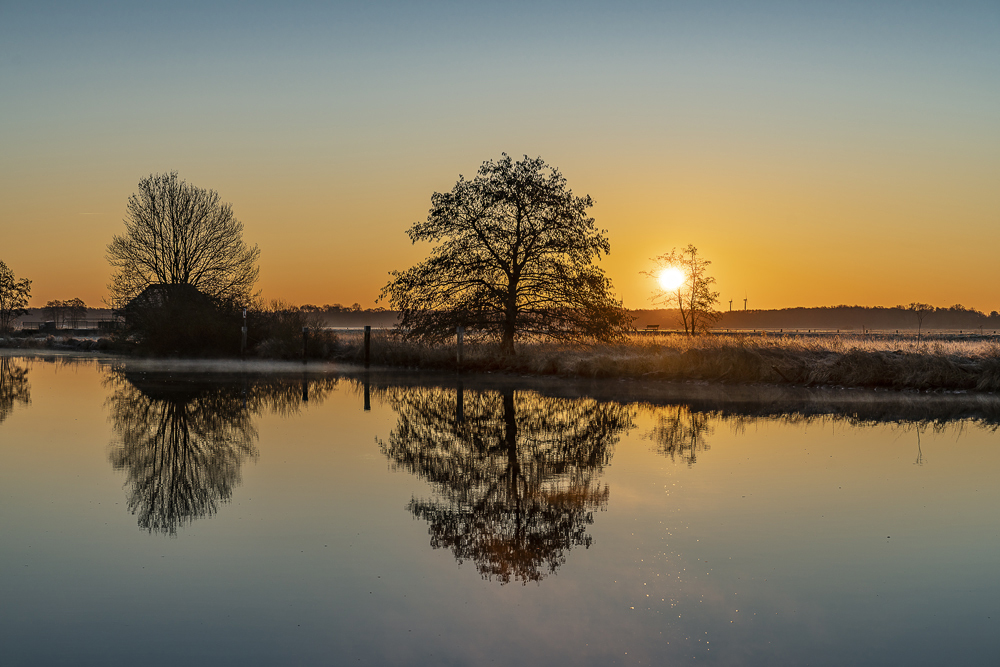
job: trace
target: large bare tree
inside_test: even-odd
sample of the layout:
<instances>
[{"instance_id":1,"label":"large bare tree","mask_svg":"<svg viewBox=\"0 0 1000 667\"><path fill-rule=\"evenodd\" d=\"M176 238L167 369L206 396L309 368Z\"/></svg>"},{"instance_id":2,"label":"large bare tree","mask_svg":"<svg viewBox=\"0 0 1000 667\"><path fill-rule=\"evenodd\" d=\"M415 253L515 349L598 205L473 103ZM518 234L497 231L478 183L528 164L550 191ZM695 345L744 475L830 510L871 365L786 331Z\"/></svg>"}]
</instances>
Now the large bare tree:
<instances>
[{"instance_id":1,"label":"large bare tree","mask_svg":"<svg viewBox=\"0 0 1000 667\"><path fill-rule=\"evenodd\" d=\"M254 295L253 289L259 272L257 265L259 254L258 246L248 247L243 238L243 225L234 215L230 204L222 202L216 191L199 188L179 179L176 171L166 174L151 175L139 182L138 190L128 200L124 234L114 236L107 248L107 257L113 268L109 290L112 307L120 308L152 284L188 284L214 299L247 305Z\"/></svg>"},{"instance_id":2,"label":"large bare tree","mask_svg":"<svg viewBox=\"0 0 1000 667\"><path fill-rule=\"evenodd\" d=\"M401 314L400 326L409 336L439 340L453 333L456 326L465 326L469 333L499 339L505 352L513 352L515 337L537 335L565 339L592 338L607 340L622 337L630 320L620 301L613 296L611 283L592 261L610 252L610 242L587 213L593 202L589 196L575 198L561 173L538 158L526 158L516 162L504 153L501 160L484 162L474 180L459 179L451 192L432 194L432 207L426 221L414 224L408 231L411 240L436 243L428 259L404 272L395 271L382 293Z\"/></svg>"}]
</instances>

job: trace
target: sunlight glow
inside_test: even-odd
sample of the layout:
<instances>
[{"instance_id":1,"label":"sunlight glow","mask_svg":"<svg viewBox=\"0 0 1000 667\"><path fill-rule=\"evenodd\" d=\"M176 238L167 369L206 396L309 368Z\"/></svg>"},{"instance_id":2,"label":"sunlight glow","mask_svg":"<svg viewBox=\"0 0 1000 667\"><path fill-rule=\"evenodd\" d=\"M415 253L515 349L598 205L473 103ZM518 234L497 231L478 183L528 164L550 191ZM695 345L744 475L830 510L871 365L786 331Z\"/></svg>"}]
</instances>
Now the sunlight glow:
<instances>
[{"instance_id":1,"label":"sunlight glow","mask_svg":"<svg viewBox=\"0 0 1000 667\"><path fill-rule=\"evenodd\" d=\"M684 273L679 269L675 267L670 267L663 270L659 273L658 280L660 287L664 290L669 291L673 291L679 288L683 283L686 277Z\"/></svg>"}]
</instances>

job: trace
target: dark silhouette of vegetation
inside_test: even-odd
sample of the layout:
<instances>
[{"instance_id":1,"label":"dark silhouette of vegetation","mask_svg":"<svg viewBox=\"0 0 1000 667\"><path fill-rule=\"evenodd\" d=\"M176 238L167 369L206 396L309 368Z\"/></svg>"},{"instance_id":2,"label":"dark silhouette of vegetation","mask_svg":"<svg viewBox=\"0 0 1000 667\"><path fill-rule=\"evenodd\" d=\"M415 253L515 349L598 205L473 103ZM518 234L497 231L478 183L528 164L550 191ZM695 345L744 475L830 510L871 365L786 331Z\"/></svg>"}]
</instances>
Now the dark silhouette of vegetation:
<instances>
[{"instance_id":1,"label":"dark silhouette of vegetation","mask_svg":"<svg viewBox=\"0 0 1000 667\"><path fill-rule=\"evenodd\" d=\"M30 404L30 385L27 378L28 369L9 357L0 357L0 423L6 420L13 411L15 405L20 404L25 406Z\"/></svg>"},{"instance_id":2,"label":"dark silhouette of vegetation","mask_svg":"<svg viewBox=\"0 0 1000 667\"><path fill-rule=\"evenodd\" d=\"M303 328L308 328L309 332L306 339L306 357L312 359L330 359L337 353L338 337L334 332L323 330L321 318L316 312L305 308L297 308L276 299L268 303L255 306L248 313L249 347L252 355L272 359L301 359L303 355Z\"/></svg>"},{"instance_id":3,"label":"dark silhouette of vegetation","mask_svg":"<svg viewBox=\"0 0 1000 667\"><path fill-rule=\"evenodd\" d=\"M145 354L179 356L237 356L240 350L240 328L242 324L242 315L233 302L217 300L187 284L158 284L147 287L142 293L116 312L123 319L123 325L117 333L122 338L135 341L138 351Z\"/></svg>"},{"instance_id":4,"label":"dark silhouette of vegetation","mask_svg":"<svg viewBox=\"0 0 1000 667\"><path fill-rule=\"evenodd\" d=\"M929 304L918 302L912 302L906 307L909 311L913 312L916 317L918 326L918 341L920 337L922 325L924 320L928 314L934 311L934 307Z\"/></svg>"},{"instance_id":5,"label":"dark silhouette of vegetation","mask_svg":"<svg viewBox=\"0 0 1000 667\"><path fill-rule=\"evenodd\" d=\"M465 327L469 335L498 340L504 353L513 354L515 339L527 336L541 336L559 339L586 339L613 340L622 337L630 321L620 302L613 296L611 283L592 261L610 252L609 240L586 213L593 203L590 197L574 197L561 173L535 157L515 162L506 154L498 161L485 161L472 181L461 177L450 193L434 193L428 218L407 230L411 240L437 243L428 259L404 272L392 271L392 279L381 292L401 314L400 328L409 336L429 340L442 340L453 335L457 326Z\"/></svg>"},{"instance_id":6,"label":"dark silhouette of vegetation","mask_svg":"<svg viewBox=\"0 0 1000 667\"><path fill-rule=\"evenodd\" d=\"M247 246L243 239L243 225L235 218L230 204L222 202L217 192L196 187L179 179L176 172L152 175L139 181L139 190L128 199L124 235L115 235L107 248L107 257L113 269L109 290L111 306L119 310L153 285L189 285L216 301L247 306L254 296L253 288L258 276L259 248Z\"/></svg>"},{"instance_id":7,"label":"dark silhouette of vegetation","mask_svg":"<svg viewBox=\"0 0 1000 667\"><path fill-rule=\"evenodd\" d=\"M57 328L67 325L71 328L76 328L80 321L86 318L87 311L87 306L79 297L65 301L61 300L49 300L42 310L46 318L55 323Z\"/></svg>"},{"instance_id":8,"label":"dark silhouette of vegetation","mask_svg":"<svg viewBox=\"0 0 1000 667\"><path fill-rule=\"evenodd\" d=\"M656 266L655 270L643 273L657 281L662 271L669 269L678 269L683 275L683 280L674 288L668 289L657 283L652 301L667 306L676 306L685 332L692 335L708 331L721 315L714 310L720 293L712 291L715 279L707 274L707 268L712 262L699 256L696 247L690 244L681 250L674 248L670 252L652 259Z\"/></svg>"},{"instance_id":9,"label":"dark silhouette of vegetation","mask_svg":"<svg viewBox=\"0 0 1000 667\"><path fill-rule=\"evenodd\" d=\"M30 295L31 280L25 279L17 279L12 271L4 262L0 260L0 333L5 333L13 330L14 319L28 313L27 306Z\"/></svg>"},{"instance_id":10,"label":"dark silhouette of vegetation","mask_svg":"<svg viewBox=\"0 0 1000 667\"><path fill-rule=\"evenodd\" d=\"M459 561L472 560L483 577L500 583L538 581L564 563L567 551L576 546L589 547L593 540L586 530L593 521L593 512L606 506L610 490L598 481L603 467L608 464L619 436L633 426L631 410L618 404L544 397L531 392L468 392L441 389L392 387L383 393L398 415L398 423L387 442L380 441L380 448L394 466L427 479L438 490L436 499L413 499L407 509L430 524L431 546L450 549Z\"/></svg>"},{"instance_id":11,"label":"dark silhouette of vegetation","mask_svg":"<svg viewBox=\"0 0 1000 667\"><path fill-rule=\"evenodd\" d=\"M925 334L934 329L973 330L1000 330L1000 313L993 311L989 314L958 304L948 307L932 307L925 304L916 304L927 309L922 320L915 317L915 311L908 306L874 307L841 305L828 307L796 308L724 312L715 328L752 329L782 329L866 330L899 331L922 329ZM675 316L671 311L636 311L636 321L642 325L649 323L660 323L671 326ZM676 315L678 329L680 317Z\"/></svg>"}]
</instances>

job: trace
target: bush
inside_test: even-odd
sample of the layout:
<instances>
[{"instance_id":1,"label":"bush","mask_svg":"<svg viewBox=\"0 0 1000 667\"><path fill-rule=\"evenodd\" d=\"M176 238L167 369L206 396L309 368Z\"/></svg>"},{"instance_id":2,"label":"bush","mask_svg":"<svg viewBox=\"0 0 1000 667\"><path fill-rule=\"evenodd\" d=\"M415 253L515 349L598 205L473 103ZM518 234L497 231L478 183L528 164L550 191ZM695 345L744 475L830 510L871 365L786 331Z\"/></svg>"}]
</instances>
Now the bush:
<instances>
[{"instance_id":1,"label":"bush","mask_svg":"<svg viewBox=\"0 0 1000 667\"><path fill-rule=\"evenodd\" d=\"M257 357L272 359L301 359L303 355L303 328L309 328L306 356L313 359L330 359L337 353L337 338L334 333L320 328L321 322L317 315L302 311L279 300L274 300L251 309L247 314L249 351Z\"/></svg>"}]
</instances>

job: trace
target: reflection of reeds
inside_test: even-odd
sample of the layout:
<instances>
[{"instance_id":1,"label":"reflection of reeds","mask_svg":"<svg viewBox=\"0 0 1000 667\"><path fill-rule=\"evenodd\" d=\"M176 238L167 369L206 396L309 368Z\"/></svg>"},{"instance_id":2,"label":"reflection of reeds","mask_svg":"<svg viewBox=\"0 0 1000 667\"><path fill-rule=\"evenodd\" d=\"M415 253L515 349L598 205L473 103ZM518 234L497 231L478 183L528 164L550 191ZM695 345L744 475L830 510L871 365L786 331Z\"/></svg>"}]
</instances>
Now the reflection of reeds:
<instances>
[{"instance_id":1,"label":"reflection of reeds","mask_svg":"<svg viewBox=\"0 0 1000 667\"><path fill-rule=\"evenodd\" d=\"M696 380L735 383L761 383L869 387L930 390L937 389L984 391L1000 391L1000 345L992 341L938 341L918 343L908 339L886 337L846 336L803 338L784 336L751 336L729 335L692 337L667 335L652 337L639 335L622 345L571 345L541 342L523 342L514 356L502 355L497 345L486 343L466 344L462 367L468 371L492 371L594 378L630 377L681 381ZM394 367L437 369L457 368L455 345L431 345L405 340L389 332L374 332L371 352L372 364ZM338 356L349 362L363 359L361 336L343 335Z\"/></svg>"}]
</instances>

